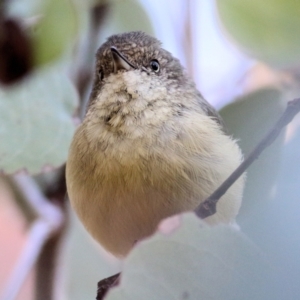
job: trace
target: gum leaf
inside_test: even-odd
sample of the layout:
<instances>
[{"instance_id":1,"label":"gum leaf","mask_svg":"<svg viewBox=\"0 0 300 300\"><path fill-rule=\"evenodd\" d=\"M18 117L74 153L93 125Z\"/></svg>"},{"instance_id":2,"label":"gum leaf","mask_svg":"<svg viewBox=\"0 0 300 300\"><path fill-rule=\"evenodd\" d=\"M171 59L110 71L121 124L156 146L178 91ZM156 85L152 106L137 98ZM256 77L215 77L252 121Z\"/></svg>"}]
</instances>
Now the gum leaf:
<instances>
[{"instance_id":1,"label":"gum leaf","mask_svg":"<svg viewBox=\"0 0 300 300\"><path fill-rule=\"evenodd\" d=\"M75 129L74 123L72 117L77 104L78 98L76 90L66 75L56 68L52 69L47 68L46 70L41 70L35 73L30 77L9 89L0 89L0 118L1 122L0 133L0 169L8 173L12 173L24 168L30 173L37 173L42 171L43 167L56 167L62 165L66 160L69 145Z\"/></svg>"},{"instance_id":2,"label":"gum leaf","mask_svg":"<svg viewBox=\"0 0 300 300\"><path fill-rule=\"evenodd\" d=\"M284 68L294 68L300 66L300 36L297 29L300 27L300 2L293 0L267 0L263 1L259 0L217 0L217 9L223 26L230 35L246 53L275 67Z\"/></svg>"},{"instance_id":3,"label":"gum leaf","mask_svg":"<svg viewBox=\"0 0 300 300\"><path fill-rule=\"evenodd\" d=\"M162 299L166 300L183 299L210 299L214 300L255 299L262 299L261 295L266 293L266 288L271 279L270 270L263 256L256 246L241 233L229 226L206 227L193 213L182 214L181 226L171 234L165 235L159 232L149 239L137 245L124 262L120 285L109 292L106 300L119 300Z\"/></svg>"}]
</instances>

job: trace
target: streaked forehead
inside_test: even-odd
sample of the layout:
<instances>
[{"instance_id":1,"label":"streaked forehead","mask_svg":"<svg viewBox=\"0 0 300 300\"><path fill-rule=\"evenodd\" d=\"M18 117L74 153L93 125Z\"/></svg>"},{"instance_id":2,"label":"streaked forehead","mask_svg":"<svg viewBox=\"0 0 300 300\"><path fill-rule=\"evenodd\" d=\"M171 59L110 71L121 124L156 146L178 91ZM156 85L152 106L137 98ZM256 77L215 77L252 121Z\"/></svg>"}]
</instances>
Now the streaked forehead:
<instances>
[{"instance_id":1,"label":"streaked forehead","mask_svg":"<svg viewBox=\"0 0 300 300\"><path fill-rule=\"evenodd\" d=\"M131 57L131 59L140 59L145 55L145 51L149 52L156 52L160 48L161 44L157 39L146 34L142 32L130 32L126 33L114 35L108 38L108 40L98 49L97 53L97 57L100 58L111 57L110 47L114 46L121 52L128 57Z\"/></svg>"},{"instance_id":2,"label":"streaked forehead","mask_svg":"<svg viewBox=\"0 0 300 300\"><path fill-rule=\"evenodd\" d=\"M100 47L99 52L101 52L107 48L109 48L113 46L117 47L120 51L125 50L129 51L131 49L149 47L159 47L161 46L161 42L156 39L156 38L149 36L143 32L136 31L138 32L132 32L114 35L108 38L108 40Z\"/></svg>"},{"instance_id":3,"label":"streaked forehead","mask_svg":"<svg viewBox=\"0 0 300 300\"><path fill-rule=\"evenodd\" d=\"M113 72L113 63L111 49L112 46L116 48L128 61L137 67L148 67L150 61L154 59L159 61L161 69L168 73L170 77L174 78L174 73L181 75L183 70L178 59L174 58L171 53L170 53L161 47L161 42L154 38L142 32L128 32L130 33L119 34L109 37L107 41L98 49L96 57L96 71L100 69L107 75Z\"/></svg>"}]
</instances>

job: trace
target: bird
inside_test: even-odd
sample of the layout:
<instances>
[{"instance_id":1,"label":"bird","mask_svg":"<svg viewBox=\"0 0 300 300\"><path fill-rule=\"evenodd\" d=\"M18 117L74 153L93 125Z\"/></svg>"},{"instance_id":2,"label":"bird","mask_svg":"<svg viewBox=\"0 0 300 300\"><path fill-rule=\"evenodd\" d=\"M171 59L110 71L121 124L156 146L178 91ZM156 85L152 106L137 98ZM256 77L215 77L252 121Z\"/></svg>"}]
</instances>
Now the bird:
<instances>
[{"instance_id":1,"label":"bird","mask_svg":"<svg viewBox=\"0 0 300 300\"><path fill-rule=\"evenodd\" d=\"M244 159L237 142L227 133L220 115L203 97L177 58L163 48L159 40L140 31L111 35L97 51L93 85L84 119L77 129L70 146L66 167L67 192L72 206L88 232L109 252L118 257L126 257L136 243L153 234L161 220L174 215L193 210L209 196L232 172ZM203 220L208 224L212 225L221 223L228 224L234 223L241 204L245 178L241 176L231 187L217 204L217 213Z\"/></svg>"}]
</instances>

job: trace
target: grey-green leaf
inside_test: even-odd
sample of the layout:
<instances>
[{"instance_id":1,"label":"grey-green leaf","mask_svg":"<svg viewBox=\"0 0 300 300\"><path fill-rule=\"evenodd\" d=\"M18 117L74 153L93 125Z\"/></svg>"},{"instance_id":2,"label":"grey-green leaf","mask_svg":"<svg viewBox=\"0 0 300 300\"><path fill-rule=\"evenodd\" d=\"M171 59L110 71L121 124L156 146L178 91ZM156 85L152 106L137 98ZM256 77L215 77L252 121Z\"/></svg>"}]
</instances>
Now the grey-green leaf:
<instances>
[{"instance_id":1,"label":"grey-green leaf","mask_svg":"<svg viewBox=\"0 0 300 300\"><path fill-rule=\"evenodd\" d=\"M244 96L238 99L221 110L220 113L224 120L229 132L234 138L238 140L243 152L245 156L258 144L263 137L274 125L279 118L285 107L282 92L275 88L270 87L262 89ZM278 173L281 157L281 153L283 145L283 135L281 135L271 146L267 148L257 160L247 169L247 177L242 206L238 218L239 223L242 223L246 220L243 218L250 218L251 213L255 213L255 209L261 206L262 201L267 201L271 196Z\"/></svg>"},{"instance_id":2,"label":"grey-green leaf","mask_svg":"<svg viewBox=\"0 0 300 300\"><path fill-rule=\"evenodd\" d=\"M37 27L36 33L32 35L32 39L34 54L34 62L39 65L50 62L60 57L60 55L66 51L74 39L79 28L79 19L76 7L73 1L57 0L48 0L43 2L44 8L41 19Z\"/></svg>"},{"instance_id":3,"label":"grey-green leaf","mask_svg":"<svg viewBox=\"0 0 300 300\"><path fill-rule=\"evenodd\" d=\"M78 101L78 96L74 86L65 74L58 68L47 68L36 72L30 77L18 84L8 89L0 89L0 169L8 173L12 173L22 169L26 169L31 173L36 173L41 172L44 166L56 167L61 165L66 161L68 149L75 127L72 117Z\"/></svg>"},{"instance_id":4,"label":"grey-green leaf","mask_svg":"<svg viewBox=\"0 0 300 300\"><path fill-rule=\"evenodd\" d=\"M103 255L104 250L100 251L100 245L96 243L83 227L76 216L71 212L70 217L68 244L67 250L65 255L64 264L66 266L68 293L68 299L77 300L84 300L95 299L97 287L97 282L104 278L116 273L120 271L120 264L117 260L111 257L109 260L107 255Z\"/></svg>"},{"instance_id":5,"label":"grey-green leaf","mask_svg":"<svg viewBox=\"0 0 300 300\"><path fill-rule=\"evenodd\" d=\"M300 66L300 36L298 32L300 25L300 2L296 0L237 0L216 0L219 15L222 23L227 31L241 47L244 51L252 56L276 67L283 68L294 68Z\"/></svg>"},{"instance_id":6,"label":"grey-green leaf","mask_svg":"<svg viewBox=\"0 0 300 300\"><path fill-rule=\"evenodd\" d=\"M124 1L110 1L109 4L111 5L109 13L105 23L103 32L101 33L101 37L105 39L112 34L133 31L138 30L143 31L149 34L153 35L153 28L149 17L145 11L143 7L139 1L135 0L128 0Z\"/></svg>"},{"instance_id":7,"label":"grey-green leaf","mask_svg":"<svg viewBox=\"0 0 300 300\"><path fill-rule=\"evenodd\" d=\"M166 300L183 299L243 300L248 299L264 299L260 297L266 292L266 287L271 279L270 270L263 256L253 243L248 240L242 233L229 226L223 226L208 227L191 213L181 215L181 226L174 231L166 235L159 233L138 245L130 254L124 264L120 285L109 293L107 300L139 300L162 299Z\"/></svg>"}]
</instances>

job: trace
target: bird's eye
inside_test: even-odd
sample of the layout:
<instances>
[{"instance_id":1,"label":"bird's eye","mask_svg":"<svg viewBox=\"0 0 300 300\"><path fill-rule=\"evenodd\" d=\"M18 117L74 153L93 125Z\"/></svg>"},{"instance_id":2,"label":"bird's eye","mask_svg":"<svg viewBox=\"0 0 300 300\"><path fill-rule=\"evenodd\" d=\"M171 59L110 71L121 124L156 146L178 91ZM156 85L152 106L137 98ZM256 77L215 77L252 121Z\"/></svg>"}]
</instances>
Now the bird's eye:
<instances>
[{"instance_id":1,"label":"bird's eye","mask_svg":"<svg viewBox=\"0 0 300 300\"><path fill-rule=\"evenodd\" d=\"M101 67L98 71L98 76L101 81L103 80L104 76L104 74L102 69Z\"/></svg>"},{"instance_id":2,"label":"bird's eye","mask_svg":"<svg viewBox=\"0 0 300 300\"><path fill-rule=\"evenodd\" d=\"M160 69L160 65L158 61L155 59L150 61L150 66L152 70L156 73L158 73Z\"/></svg>"}]
</instances>

